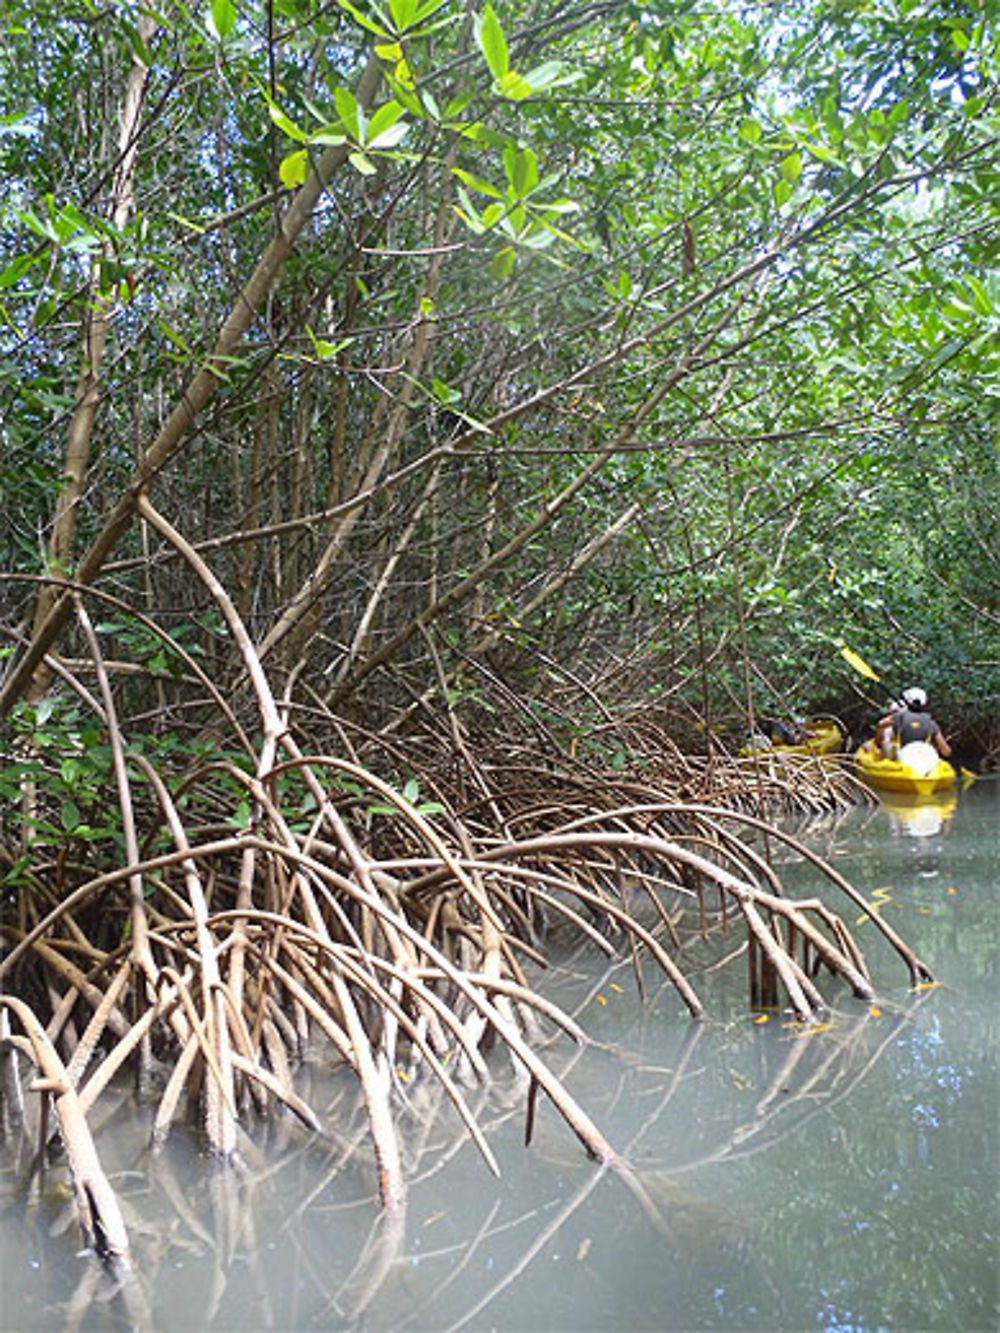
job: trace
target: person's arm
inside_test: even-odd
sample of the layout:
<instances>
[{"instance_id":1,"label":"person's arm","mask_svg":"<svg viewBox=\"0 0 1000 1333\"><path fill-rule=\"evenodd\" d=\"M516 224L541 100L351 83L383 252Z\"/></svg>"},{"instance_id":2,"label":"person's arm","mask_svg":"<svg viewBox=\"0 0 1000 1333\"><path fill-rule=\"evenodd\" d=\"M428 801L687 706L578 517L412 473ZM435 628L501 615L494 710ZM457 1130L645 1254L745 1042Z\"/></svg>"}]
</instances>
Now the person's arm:
<instances>
[{"instance_id":1,"label":"person's arm","mask_svg":"<svg viewBox=\"0 0 1000 1333\"><path fill-rule=\"evenodd\" d=\"M939 725L936 724L936 729L933 736L933 742L938 752L942 757L947 758L951 756L952 750L945 738Z\"/></svg>"}]
</instances>

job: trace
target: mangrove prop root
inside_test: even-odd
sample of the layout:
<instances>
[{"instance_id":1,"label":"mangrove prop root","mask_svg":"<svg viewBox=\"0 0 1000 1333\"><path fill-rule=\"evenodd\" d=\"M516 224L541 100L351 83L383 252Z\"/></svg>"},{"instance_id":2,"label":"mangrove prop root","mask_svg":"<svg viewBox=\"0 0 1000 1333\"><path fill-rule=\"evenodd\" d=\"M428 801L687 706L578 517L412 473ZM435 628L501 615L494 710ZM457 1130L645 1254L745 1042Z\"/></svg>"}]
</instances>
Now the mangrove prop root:
<instances>
[{"instance_id":1,"label":"mangrove prop root","mask_svg":"<svg viewBox=\"0 0 1000 1333\"><path fill-rule=\"evenodd\" d=\"M31 1055L42 1076L31 1086L42 1095L51 1096L70 1169L78 1211L86 1242L103 1260L126 1261L129 1254L129 1240L117 1198L103 1171L83 1112L65 1066L30 1007L16 997L0 994L0 1003L16 1017L26 1034L25 1043L18 1046Z\"/></svg>"},{"instance_id":2,"label":"mangrove prop root","mask_svg":"<svg viewBox=\"0 0 1000 1333\"><path fill-rule=\"evenodd\" d=\"M307 1043L350 1070L360 1093L382 1209L399 1217L406 1199L406 1140L399 1115L419 1083L448 1099L492 1170L499 1170L464 1092L491 1079L485 1055L493 1042L506 1049L526 1088L525 1139L530 1145L540 1091L593 1157L627 1176L627 1163L536 1050L532 1039L543 1028L582 1043L586 1034L536 990L526 972L545 957L548 923L632 964L640 994L654 970L669 980L687 1013L700 1018L704 1007L689 978L689 953L716 949L736 960L746 947L750 1005L789 1005L799 1019L812 1020L824 1009L818 966L868 1001L875 995L869 969L848 927L816 886L868 911L864 896L795 839L742 809L739 783L718 755L704 768L662 747L676 774L656 782L588 772L573 761L463 744L450 750L470 768L459 780L429 759L438 748L356 736L368 759L305 750L294 734L290 684L279 708L252 642L220 584L145 499L139 510L186 558L224 615L243 657L260 739L246 769L222 753L184 775L162 773L147 757L128 754L128 728L89 620L79 615L97 679L101 725L108 731L125 845L124 863L53 884L18 924L1 926L9 951L0 966L8 1007L27 1035L6 1040L30 1054L68 1145L84 1234L99 1253L128 1253L120 1213L98 1165L84 1118L106 1091L113 1073L142 1056L158 1070L152 1140L160 1145L185 1101L219 1159L234 1159L237 1127L284 1107L296 1133L335 1131L292 1087L292 1072ZM816 870L807 897L789 896L768 858L775 839ZM794 774L819 805L840 799L845 783L818 765ZM37 1009L47 1002L72 1052L64 1065L29 1006L12 992L23 988ZM931 973L876 912L869 919L920 982ZM418 771L420 798L373 770ZM329 743L344 750L345 722L329 717ZM16 1100L18 1084L7 1059L5 1084ZM787 768L766 780L793 789Z\"/></svg>"}]
</instances>

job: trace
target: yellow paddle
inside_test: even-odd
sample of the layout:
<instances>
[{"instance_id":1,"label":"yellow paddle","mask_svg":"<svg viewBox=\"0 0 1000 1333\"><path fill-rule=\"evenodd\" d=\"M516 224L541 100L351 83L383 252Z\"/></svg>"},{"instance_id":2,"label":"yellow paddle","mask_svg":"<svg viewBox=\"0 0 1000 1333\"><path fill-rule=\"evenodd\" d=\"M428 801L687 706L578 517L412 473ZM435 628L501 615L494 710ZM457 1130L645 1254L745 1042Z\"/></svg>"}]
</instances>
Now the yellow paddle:
<instances>
[{"instance_id":1,"label":"yellow paddle","mask_svg":"<svg viewBox=\"0 0 1000 1333\"><path fill-rule=\"evenodd\" d=\"M882 683L880 677L870 665L857 653L850 648L841 640L839 644L840 653L849 664L862 675L877 683Z\"/></svg>"}]
</instances>

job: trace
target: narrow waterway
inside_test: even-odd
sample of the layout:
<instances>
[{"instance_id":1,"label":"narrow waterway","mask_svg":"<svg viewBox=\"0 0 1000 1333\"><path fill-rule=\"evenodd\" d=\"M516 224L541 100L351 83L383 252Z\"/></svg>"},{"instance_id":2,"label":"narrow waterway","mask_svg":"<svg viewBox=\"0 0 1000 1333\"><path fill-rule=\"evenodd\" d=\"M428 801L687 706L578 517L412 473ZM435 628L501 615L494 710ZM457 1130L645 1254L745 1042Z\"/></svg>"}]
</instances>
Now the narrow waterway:
<instances>
[{"instance_id":1,"label":"narrow waterway","mask_svg":"<svg viewBox=\"0 0 1000 1333\"><path fill-rule=\"evenodd\" d=\"M205 1329L621 1330L995 1330L998 1326L998 887L1000 883L1000 782L983 782L939 806L863 809L796 833L837 865L931 966L940 984L913 992L905 968L853 906L822 890L856 932L880 989L879 1003L870 1006L835 988L828 1021L809 1026L748 1011L742 962L695 978L712 1019L693 1027L671 989L659 985L641 1004L629 965L610 970L592 954L574 953L551 983L551 994L573 1011L599 1044L575 1054L563 1037L546 1054L637 1171L631 1182L594 1169L551 1107L540 1101L532 1146L524 1147L523 1093L512 1085L506 1108L503 1080L482 1113L504 1175L494 1180L448 1111L436 1115L417 1089L408 1134L411 1194L405 1219L390 1228L374 1218L370 1164L360 1119L349 1120L353 1089L314 1068L303 1091L342 1128L324 1144L284 1119L261 1132L242 1179L215 1171L179 1132L155 1160L146 1149L147 1126L126 1091L98 1117L98 1146L126 1208L141 1279L129 1298L103 1290L91 1261L77 1253L78 1233L59 1170L26 1188L29 1153L5 1147L0 1184L3 1330L150 1326L165 1333ZM815 872L775 845L785 884L818 889Z\"/></svg>"}]
</instances>

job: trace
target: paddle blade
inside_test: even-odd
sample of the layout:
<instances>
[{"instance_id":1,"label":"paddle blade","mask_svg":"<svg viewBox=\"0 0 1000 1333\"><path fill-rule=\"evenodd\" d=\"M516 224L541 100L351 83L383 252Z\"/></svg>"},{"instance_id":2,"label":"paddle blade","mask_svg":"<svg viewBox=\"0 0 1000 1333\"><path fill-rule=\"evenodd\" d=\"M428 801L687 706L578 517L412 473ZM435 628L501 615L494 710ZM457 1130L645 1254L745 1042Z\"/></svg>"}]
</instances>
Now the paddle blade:
<instances>
[{"instance_id":1,"label":"paddle blade","mask_svg":"<svg viewBox=\"0 0 1000 1333\"><path fill-rule=\"evenodd\" d=\"M867 662L845 644L841 642L840 651L845 660L859 673L875 682L880 683L880 677Z\"/></svg>"}]
</instances>

